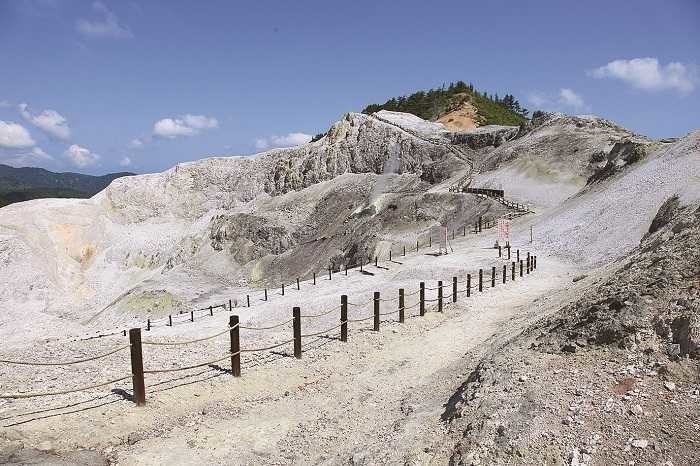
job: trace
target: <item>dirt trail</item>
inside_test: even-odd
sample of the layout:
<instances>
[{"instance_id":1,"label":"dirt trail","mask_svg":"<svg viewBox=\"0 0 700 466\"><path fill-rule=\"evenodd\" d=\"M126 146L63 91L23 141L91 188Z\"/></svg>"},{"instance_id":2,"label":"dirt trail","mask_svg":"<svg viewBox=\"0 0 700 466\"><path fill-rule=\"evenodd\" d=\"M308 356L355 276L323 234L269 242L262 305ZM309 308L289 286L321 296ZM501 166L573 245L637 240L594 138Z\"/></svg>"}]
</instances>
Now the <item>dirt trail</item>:
<instances>
[{"instance_id":1,"label":"dirt trail","mask_svg":"<svg viewBox=\"0 0 700 466\"><path fill-rule=\"evenodd\" d=\"M445 404L482 353L492 345L494 336L517 332L530 319L556 307L547 302L571 283L572 266L550 259L539 258L539 269L527 278L457 301L439 315L433 308L425 317L408 317L406 323L383 323L380 334L367 330L371 325L355 324L345 345L334 339L319 338L306 342L303 360L280 356L264 366L252 367L244 363L242 379L233 380L226 372L208 371L211 379L158 392L158 387L150 388L149 405L137 410L128 400L62 418L34 421L8 436L57 449L96 448L121 464L261 464L330 464L411 463L447 462L449 454L440 443L446 431L440 419Z\"/></svg>"}]
</instances>

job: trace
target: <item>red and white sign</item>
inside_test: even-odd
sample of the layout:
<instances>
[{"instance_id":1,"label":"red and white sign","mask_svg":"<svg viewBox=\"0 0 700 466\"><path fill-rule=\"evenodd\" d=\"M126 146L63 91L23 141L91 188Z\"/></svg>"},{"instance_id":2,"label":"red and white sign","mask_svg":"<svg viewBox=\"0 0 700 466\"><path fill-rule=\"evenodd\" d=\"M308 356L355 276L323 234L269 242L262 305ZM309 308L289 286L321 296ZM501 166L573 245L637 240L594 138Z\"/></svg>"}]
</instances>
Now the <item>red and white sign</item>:
<instances>
[{"instance_id":1,"label":"red and white sign","mask_svg":"<svg viewBox=\"0 0 700 466\"><path fill-rule=\"evenodd\" d=\"M500 218L497 220L498 238L499 243L510 243L510 220L505 218Z\"/></svg>"}]
</instances>

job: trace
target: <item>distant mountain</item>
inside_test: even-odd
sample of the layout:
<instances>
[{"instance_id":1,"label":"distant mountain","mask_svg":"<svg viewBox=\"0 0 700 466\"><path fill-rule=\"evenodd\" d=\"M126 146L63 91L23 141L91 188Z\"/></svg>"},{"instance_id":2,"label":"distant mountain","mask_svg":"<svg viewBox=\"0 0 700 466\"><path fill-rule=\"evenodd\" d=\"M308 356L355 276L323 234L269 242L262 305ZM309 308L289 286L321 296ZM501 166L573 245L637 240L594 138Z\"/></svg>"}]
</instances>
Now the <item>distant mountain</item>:
<instances>
[{"instance_id":1,"label":"distant mountain","mask_svg":"<svg viewBox=\"0 0 700 466\"><path fill-rule=\"evenodd\" d=\"M519 102L509 93L501 97L496 94L489 95L476 90L472 84L467 84L461 80L444 87L416 92L407 96L394 97L381 104L370 104L361 112L368 114L383 110L411 113L425 120L442 122L450 129L455 130L466 129L484 125L508 125L517 126L527 121L528 110L521 107Z\"/></svg>"},{"instance_id":2,"label":"distant mountain","mask_svg":"<svg viewBox=\"0 0 700 466\"><path fill-rule=\"evenodd\" d=\"M62 173L56 173L40 168L28 167L16 168L0 164L0 207L17 202L40 198L89 198L109 185L114 179L135 174L128 172L113 173L101 176L94 176L70 172Z\"/></svg>"}]
</instances>

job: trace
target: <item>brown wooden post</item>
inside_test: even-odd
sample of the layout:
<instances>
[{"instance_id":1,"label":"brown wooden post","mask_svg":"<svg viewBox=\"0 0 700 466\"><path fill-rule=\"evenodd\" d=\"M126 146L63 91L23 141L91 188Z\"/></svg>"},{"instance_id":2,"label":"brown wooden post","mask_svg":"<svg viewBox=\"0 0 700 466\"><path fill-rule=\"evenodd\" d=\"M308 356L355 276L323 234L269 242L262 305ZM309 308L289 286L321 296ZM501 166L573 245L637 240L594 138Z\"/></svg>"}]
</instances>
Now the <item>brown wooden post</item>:
<instances>
[{"instance_id":1,"label":"brown wooden post","mask_svg":"<svg viewBox=\"0 0 700 466\"><path fill-rule=\"evenodd\" d=\"M267 301L268 301L268 297L267 288L265 288L264 291L264 300Z\"/></svg>"},{"instance_id":2,"label":"brown wooden post","mask_svg":"<svg viewBox=\"0 0 700 466\"><path fill-rule=\"evenodd\" d=\"M516 277L516 263L514 262L512 262L512 281L515 281Z\"/></svg>"},{"instance_id":3,"label":"brown wooden post","mask_svg":"<svg viewBox=\"0 0 700 466\"><path fill-rule=\"evenodd\" d=\"M526 259L526 274L529 274L530 272L530 258L528 254L528 257Z\"/></svg>"},{"instance_id":4,"label":"brown wooden post","mask_svg":"<svg viewBox=\"0 0 700 466\"><path fill-rule=\"evenodd\" d=\"M137 406L141 406L145 405L145 388L142 353L141 336L141 328L133 328L129 330L130 350L133 388L133 394L134 400Z\"/></svg>"},{"instance_id":5,"label":"brown wooden post","mask_svg":"<svg viewBox=\"0 0 700 466\"><path fill-rule=\"evenodd\" d=\"M494 266L492 266L492 270L491 285L492 288L495 287L496 268L495 266Z\"/></svg>"},{"instance_id":6,"label":"brown wooden post","mask_svg":"<svg viewBox=\"0 0 700 466\"><path fill-rule=\"evenodd\" d=\"M403 256L406 256L406 247L404 244L403 249Z\"/></svg>"},{"instance_id":7,"label":"brown wooden post","mask_svg":"<svg viewBox=\"0 0 700 466\"><path fill-rule=\"evenodd\" d=\"M501 258L502 256L502 248L499 244L498 249L498 257Z\"/></svg>"},{"instance_id":8,"label":"brown wooden post","mask_svg":"<svg viewBox=\"0 0 700 466\"><path fill-rule=\"evenodd\" d=\"M502 283L504 284L506 283L507 267L506 265L503 265L502 279Z\"/></svg>"},{"instance_id":9,"label":"brown wooden post","mask_svg":"<svg viewBox=\"0 0 700 466\"><path fill-rule=\"evenodd\" d=\"M516 261L520 261L520 256L519 249L517 249L516 252Z\"/></svg>"},{"instance_id":10,"label":"brown wooden post","mask_svg":"<svg viewBox=\"0 0 700 466\"><path fill-rule=\"evenodd\" d=\"M479 292L482 292L483 290L483 270L481 269L479 269L479 279L478 288Z\"/></svg>"},{"instance_id":11,"label":"brown wooden post","mask_svg":"<svg viewBox=\"0 0 700 466\"><path fill-rule=\"evenodd\" d=\"M300 281L298 277L296 279L297 290L300 290Z\"/></svg>"},{"instance_id":12,"label":"brown wooden post","mask_svg":"<svg viewBox=\"0 0 700 466\"><path fill-rule=\"evenodd\" d=\"M429 237L429 247L432 247L432 233Z\"/></svg>"},{"instance_id":13,"label":"brown wooden post","mask_svg":"<svg viewBox=\"0 0 700 466\"><path fill-rule=\"evenodd\" d=\"M438 281L438 312L442 312L443 308L442 303L443 305L443 283L442 281Z\"/></svg>"},{"instance_id":14,"label":"brown wooden post","mask_svg":"<svg viewBox=\"0 0 700 466\"><path fill-rule=\"evenodd\" d=\"M146 330L149 331L151 330L151 322L149 317L147 320L147 325Z\"/></svg>"},{"instance_id":15,"label":"brown wooden post","mask_svg":"<svg viewBox=\"0 0 700 466\"><path fill-rule=\"evenodd\" d=\"M169 324L168 324L171 328L172 326L172 315L170 315L168 316L169 320Z\"/></svg>"},{"instance_id":16,"label":"brown wooden post","mask_svg":"<svg viewBox=\"0 0 700 466\"><path fill-rule=\"evenodd\" d=\"M405 308L404 295L404 289L402 288L400 289L399 290L399 322L403 324L405 318L404 313Z\"/></svg>"},{"instance_id":17,"label":"brown wooden post","mask_svg":"<svg viewBox=\"0 0 700 466\"><path fill-rule=\"evenodd\" d=\"M241 377L240 358L240 351L239 328L239 316L235 315L231 315L229 319L230 337L231 365L233 377Z\"/></svg>"},{"instance_id":18,"label":"brown wooden post","mask_svg":"<svg viewBox=\"0 0 700 466\"><path fill-rule=\"evenodd\" d=\"M390 248L389 255L389 260L391 263L392 259L392 252Z\"/></svg>"},{"instance_id":19,"label":"brown wooden post","mask_svg":"<svg viewBox=\"0 0 700 466\"><path fill-rule=\"evenodd\" d=\"M360 271L363 272L363 261L361 258L360 263Z\"/></svg>"},{"instance_id":20,"label":"brown wooden post","mask_svg":"<svg viewBox=\"0 0 700 466\"><path fill-rule=\"evenodd\" d=\"M418 253L419 249L419 241L417 238L416 243L416 250Z\"/></svg>"},{"instance_id":21,"label":"brown wooden post","mask_svg":"<svg viewBox=\"0 0 700 466\"><path fill-rule=\"evenodd\" d=\"M316 285L316 273L314 270L313 275L313 285Z\"/></svg>"},{"instance_id":22,"label":"brown wooden post","mask_svg":"<svg viewBox=\"0 0 700 466\"><path fill-rule=\"evenodd\" d=\"M375 267L378 267L378 256L375 256Z\"/></svg>"},{"instance_id":23,"label":"brown wooden post","mask_svg":"<svg viewBox=\"0 0 700 466\"><path fill-rule=\"evenodd\" d=\"M483 217L479 216L478 223L478 227L480 234L482 231L482 218Z\"/></svg>"},{"instance_id":24,"label":"brown wooden post","mask_svg":"<svg viewBox=\"0 0 700 466\"><path fill-rule=\"evenodd\" d=\"M229 299L229 312L232 312L232 301L233 300Z\"/></svg>"},{"instance_id":25,"label":"brown wooden post","mask_svg":"<svg viewBox=\"0 0 700 466\"><path fill-rule=\"evenodd\" d=\"M466 225L464 225L463 228L463 237L467 236L466 235Z\"/></svg>"},{"instance_id":26,"label":"brown wooden post","mask_svg":"<svg viewBox=\"0 0 700 466\"><path fill-rule=\"evenodd\" d=\"M329 280L332 280L332 266L329 265L328 270Z\"/></svg>"},{"instance_id":27,"label":"brown wooden post","mask_svg":"<svg viewBox=\"0 0 700 466\"><path fill-rule=\"evenodd\" d=\"M301 316L299 307L293 307L293 327L294 349L294 356L298 359L302 358L301 335Z\"/></svg>"},{"instance_id":28,"label":"brown wooden post","mask_svg":"<svg viewBox=\"0 0 700 466\"><path fill-rule=\"evenodd\" d=\"M341 322L341 342L347 342L347 312L348 306L347 295L341 295L341 314L340 318Z\"/></svg>"},{"instance_id":29,"label":"brown wooden post","mask_svg":"<svg viewBox=\"0 0 700 466\"><path fill-rule=\"evenodd\" d=\"M467 285L466 289L467 297L470 297L471 293L471 275L469 274L467 274Z\"/></svg>"},{"instance_id":30,"label":"brown wooden post","mask_svg":"<svg viewBox=\"0 0 700 466\"><path fill-rule=\"evenodd\" d=\"M380 292L374 292L374 331L379 331L380 323Z\"/></svg>"},{"instance_id":31,"label":"brown wooden post","mask_svg":"<svg viewBox=\"0 0 700 466\"><path fill-rule=\"evenodd\" d=\"M213 307L211 306L209 306L210 316L213 316Z\"/></svg>"},{"instance_id":32,"label":"brown wooden post","mask_svg":"<svg viewBox=\"0 0 700 466\"><path fill-rule=\"evenodd\" d=\"M419 301L420 299L419 312L420 316L424 316L425 314L425 284L424 282L420 282Z\"/></svg>"},{"instance_id":33,"label":"brown wooden post","mask_svg":"<svg viewBox=\"0 0 700 466\"><path fill-rule=\"evenodd\" d=\"M348 274L348 270L347 263L344 264L345 268L345 275L347 276Z\"/></svg>"},{"instance_id":34,"label":"brown wooden post","mask_svg":"<svg viewBox=\"0 0 700 466\"><path fill-rule=\"evenodd\" d=\"M507 249L508 253L507 259L510 261L511 257L511 249L510 245L507 245Z\"/></svg>"},{"instance_id":35,"label":"brown wooden post","mask_svg":"<svg viewBox=\"0 0 700 466\"><path fill-rule=\"evenodd\" d=\"M523 261L521 260L519 261L520 273L520 277L523 277Z\"/></svg>"},{"instance_id":36,"label":"brown wooden post","mask_svg":"<svg viewBox=\"0 0 700 466\"><path fill-rule=\"evenodd\" d=\"M537 256L534 256L534 260L535 268L537 268Z\"/></svg>"},{"instance_id":37,"label":"brown wooden post","mask_svg":"<svg viewBox=\"0 0 700 466\"><path fill-rule=\"evenodd\" d=\"M190 318L191 322L194 322L194 311L190 311Z\"/></svg>"},{"instance_id":38,"label":"brown wooden post","mask_svg":"<svg viewBox=\"0 0 700 466\"><path fill-rule=\"evenodd\" d=\"M457 277L453 277L452 297L452 301L453 303L457 301Z\"/></svg>"},{"instance_id":39,"label":"brown wooden post","mask_svg":"<svg viewBox=\"0 0 700 466\"><path fill-rule=\"evenodd\" d=\"M283 297L285 294L285 286L283 282L281 285L281 293Z\"/></svg>"},{"instance_id":40,"label":"brown wooden post","mask_svg":"<svg viewBox=\"0 0 700 466\"><path fill-rule=\"evenodd\" d=\"M250 295L246 295L247 308L248 307L250 307Z\"/></svg>"}]
</instances>

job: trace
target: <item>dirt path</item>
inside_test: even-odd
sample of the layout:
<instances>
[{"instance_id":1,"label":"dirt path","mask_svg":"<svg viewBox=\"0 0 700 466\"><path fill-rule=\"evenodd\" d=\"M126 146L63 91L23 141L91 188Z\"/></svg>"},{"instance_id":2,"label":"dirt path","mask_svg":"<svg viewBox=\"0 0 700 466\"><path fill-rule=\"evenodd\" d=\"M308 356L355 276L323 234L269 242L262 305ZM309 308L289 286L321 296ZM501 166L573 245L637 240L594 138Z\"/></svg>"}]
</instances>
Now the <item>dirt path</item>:
<instances>
[{"instance_id":1,"label":"dirt path","mask_svg":"<svg viewBox=\"0 0 700 466\"><path fill-rule=\"evenodd\" d=\"M13 428L7 437L23 439L25 443L59 449L96 448L121 464L203 464L297 464L374 463L445 463L447 459L440 443L446 431L439 419L445 404L495 335L517 331L533 316L542 313L548 296L554 296L571 282L572 266L547 259L531 277L450 304L442 314L430 312L423 317L410 317L405 323L383 322L380 334L367 330L372 325L355 324L361 328L351 328L348 344L320 337L307 343L302 361L283 355L256 368L244 363L242 379L234 379L226 372L209 369L160 391L159 387L149 387L149 404L141 410L124 400L68 416L40 420Z\"/></svg>"}]
</instances>

